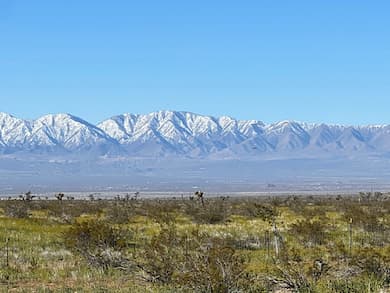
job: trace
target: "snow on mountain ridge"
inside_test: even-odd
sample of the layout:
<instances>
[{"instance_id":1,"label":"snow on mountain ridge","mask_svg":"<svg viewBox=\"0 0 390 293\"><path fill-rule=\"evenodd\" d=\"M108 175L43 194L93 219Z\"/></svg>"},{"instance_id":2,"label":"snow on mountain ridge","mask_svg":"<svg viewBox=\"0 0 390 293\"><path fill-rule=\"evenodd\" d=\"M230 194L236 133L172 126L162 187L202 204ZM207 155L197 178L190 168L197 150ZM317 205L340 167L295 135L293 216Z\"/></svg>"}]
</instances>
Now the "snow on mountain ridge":
<instances>
[{"instance_id":1,"label":"snow on mountain ridge","mask_svg":"<svg viewBox=\"0 0 390 293\"><path fill-rule=\"evenodd\" d=\"M193 157L205 157L213 154L217 156L234 155L240 156L247 155L251 156L269 153L304 153L309 151L313 153L366 152L376 152L385 153L390 151L390 125L346 126L339 125L307 123L287 120L268 124L255 120L238 120L228 116L223 116L219 118L182 111L159 111L147 114L124 114L112 117L95 125L70 114L49 114L32 121L22 120L6 113L0 113L0 151L10 153L20 151L62 151L69 152L98 150L98 154L104 154L115 148L126 155L148 156L181 155Z\"/></svg>"},{"instance_id":2,"label":"snow on mountain ridge","mask_svg":"<svg viewBox=\"0 0 390 293\"><path fill-rule=\"evenodd\" d=\"M3 148L9 145L15 147L23 145L26 139L31 132L31 127L30 122L15 117L9 114L1 112L0 115L0 139L4 144Z\"/></svg>"},{"instance_id":3,"label":"snow on mountain ridge","mask_svg":"<svg viewBox=\"0 0 390 293\"><path fill-rule=\"evenodd\" d=\"M46 144L60 145L68 150L72 150L87 147L100 143L111 140L112 138L108 136L105 132L84 120L70 114L48 114L34 121L30 140L37 143L39 145L42 141Z\"/></svg>"},{"instance_id":4,"label":"snow on mountain ridge","mask_svg":"<svg viewBox=\"0 0 390 293\"><path fill-rule=\"evenodd\" d=\"M6 152L43 150L44 151L66 151L89 150L96 147L99 147L104 144L117 144L116 140L107 135L104 131L82 119L70 114L49 114L32 121L23 120L10 116L0 115L0 136L2 140L7 142L3 148Z\"/></svg>"}]
</instances>

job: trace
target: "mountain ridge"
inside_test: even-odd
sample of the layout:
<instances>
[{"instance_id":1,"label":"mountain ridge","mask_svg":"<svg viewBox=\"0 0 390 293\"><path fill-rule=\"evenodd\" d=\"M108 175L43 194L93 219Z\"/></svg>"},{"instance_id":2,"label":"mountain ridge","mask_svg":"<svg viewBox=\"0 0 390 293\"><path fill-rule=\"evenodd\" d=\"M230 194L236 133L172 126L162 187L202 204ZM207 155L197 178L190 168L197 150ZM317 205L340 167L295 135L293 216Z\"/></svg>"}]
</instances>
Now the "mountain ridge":
<instances>
[{"instance_id":1,"label":"mountain ridge","mask_svg":"<svg viewBox=\"0 0 390 293\"><path fill-rule=\"evenodd\" d=\"M289 156L302 156L306 155L317 156L359 155L374 154L380 156L390 153L390 124L358 126L318 123L310 123L287 120L267 124L259 120L240 120L227 116L215 117L183 111L169 111L165 110L146 114L135 114L127 113L111 117L95 125L79 117L66 113L48 114L34 120L25 120L0 111L0 152L4 154L24 153L59 154L92 153L99 155L151 157L168 156L183 156L192 158L257 157L273 154Z\"/></svg>"}]
</instances>

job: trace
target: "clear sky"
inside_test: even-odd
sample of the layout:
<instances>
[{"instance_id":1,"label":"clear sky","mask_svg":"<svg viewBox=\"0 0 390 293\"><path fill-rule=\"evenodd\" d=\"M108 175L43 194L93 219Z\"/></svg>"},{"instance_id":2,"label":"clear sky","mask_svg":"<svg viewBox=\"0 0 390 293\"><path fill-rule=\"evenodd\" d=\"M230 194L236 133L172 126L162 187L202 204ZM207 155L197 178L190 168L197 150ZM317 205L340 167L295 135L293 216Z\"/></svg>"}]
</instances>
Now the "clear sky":
<instances>
[{"instance_id":1,"label":"clear sky","mask_svg":"<svg viewBox=\"0 0 390 293\"><path fill-rule=\"evenodd\" d=\"M114 115L126 112L143 113L164 109L189 111L217 116L225 114L241 119L258 119L267 122L289 119L304 121L355 124L390 123L390 1L330 0L323 1L219 0L174 1L166 0L146 1L52 0L0 0L0 110L24 118L35 118L47 113L69 112L92 122L97 122Z\"/></svg>"}]
</instances>

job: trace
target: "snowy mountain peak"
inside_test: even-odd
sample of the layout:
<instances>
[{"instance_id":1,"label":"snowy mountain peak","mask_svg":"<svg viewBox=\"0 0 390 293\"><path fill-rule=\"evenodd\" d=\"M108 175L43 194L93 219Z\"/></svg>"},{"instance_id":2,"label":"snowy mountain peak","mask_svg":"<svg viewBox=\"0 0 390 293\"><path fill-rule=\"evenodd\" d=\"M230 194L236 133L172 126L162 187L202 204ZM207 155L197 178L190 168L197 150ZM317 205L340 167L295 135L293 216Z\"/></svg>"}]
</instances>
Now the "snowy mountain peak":
<instances>
[{"instance_id":1,"label":"snowy mountain peak","mask_svg":"<svg viewBox=\"0 0 390 293\"><path fill-rule=\"evenodd\" d=\"M0 118L1 120L6 119L15 118L14 116L8 113L2 112L0 112Z\"/></svg>"}]
</instances>

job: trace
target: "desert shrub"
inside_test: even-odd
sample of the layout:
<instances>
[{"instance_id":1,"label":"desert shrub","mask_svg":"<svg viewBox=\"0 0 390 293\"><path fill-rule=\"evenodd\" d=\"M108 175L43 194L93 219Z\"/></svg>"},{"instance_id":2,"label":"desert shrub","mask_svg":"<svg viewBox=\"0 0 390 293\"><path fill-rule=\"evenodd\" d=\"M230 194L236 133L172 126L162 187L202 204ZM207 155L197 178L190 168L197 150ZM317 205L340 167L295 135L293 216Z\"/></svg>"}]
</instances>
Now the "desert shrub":
<instances>
[{"instance_id":1,"label":"desert shrub","mask_svg":"<svg viewBox=\"0 0 390 293\"><path fill-rule=\"evenodd\" d=\"M312 219L316 217L317 217L324 221L326 220L326 208L324 207L320 207L306 206L302 211L302 216L306 218L307 219Z\"/></svg>"},{"instance_id":2,"label":"desert shrub","mask_svg":"<svg viewBox=\"0 0 390 293\"><path fill-rule=\"evenodd\" d=\"M308 247L315 245L321 245L326 244L329 236L326 230L326 226L323 222L317 221L301 220L291 226L289 233L301 241L302 241L305 246Z\"/></svg>"},{"instance_id":3,"label":"desert shrub","mask_svg":"<svg viewBox=\"0 0 390 293\"><path fill-rule=\"evenodd\" d=\"M286 288L287 289L292 290L292 292L297 292L308 293L314 292L314 285L307 277L301 268L289 263L290 264L284 264L284 266L278 266L276 270L275 276L273 280L276 287Z\"/></svg>"},{"instance_id":4,"label":"desert shrub","mask_svg":"<svg viewBox=\"0 0 390 293\"><path fill-rule=\"evenodd\" d=\"M100 201L93 202L82 200L36 200L28 203L32 211L45 211L49 216L58 221L62 223L73 223L74 219L84 214L94 215L102 213L103 209L107 203L98 202Z\"/></svg>"},{"instance_id":5,"label":"desert shrub","mask_svg":"<svg viewBox=\"0 0 390 293\"><path fill-rule=\"evenodd\" d=\"M356 203L351 203L349 204L345 204L343 208L344 210L344 214L343 216L346 222L349 222L352 218L353 225L363 229L368 232L372 233L376 232L380 232L384 230L384 227L379 219L379 218L384 216L384 212L380 208L376 206L363 206Z\"/></svg>"},{"instance_id":6,"label":"desert shrub","mask_svg":"<svg viewBox=\"0 0 390 293\"><path fill-rule=\"evenodd\" d=\"M115 202L110 205L109 204L105 210L106 218L112 223L119 224L123 224L128 223L129 219L135 215L135 205L131 202L133 201L125 201L121 202Z\"/></svg>"},{"instance_id":7,"label":"desert shrub","mask_svg":"<svg viewBox=\"0 0 390 293\"><path fill-rule=\"evenodd\" d=\"M245 279L244 275L246 264L246 259L237 253L233 247L227 245L224 239L213 237L205 237L204 235L195 237L200 241L191 241L191 248L185 256L185 266L183 272L177 276L177 282L183 286L197 292L232 292L237 291L242 287L247 286L246 280L250 283L249 279Z\"/></svg>"},{"instance_id":8,"label":"desert shrub","mask_svg":"<svg viewBox=\"0 0 390 293\"><path fill-rule=\"evenodd\" d=\"M261 204L257 203L250 203L246 205L246 214L250 216L251 217L262 219L263 221L272 222L278 215L279 217L279 213L276 208L270 205Z\"/></svg>"},{"instance_id":9,"label":"desert shrub","mask_svg":"<svg viewBox=\"0 0 390 293\"><path fill-rule=\"evenodd\" d=\"M182 252L180 249L180 242L181 240L179 236L175 225L171 224L163 227L159 233L152 238L150 242L146 243L138 260L138 266L144 274L144 278L149 282L162 283L171 283L174 275L179 269L178 267L182 262Z\"/></svg>"},{"instance_id":10,"label":"desert shrub","mask_svg":"<svg viewBox=\"0 0 390 293\"><path fill-rule=\"evenodd\" d=\"M8 201L3 207L4 213L7 217L16 218L27 218L31 215L30 208L30 202L22 201Z\"/></svg>"},{"instance_id":11,"label":"desert shrub","mask_svg":"<svg viewBox=\"0 0 390 293\"><path fill-rule=\"evenodd\" d=\"M285 200L283 197L279 196L274 196L269 199L271 205L275 207L279 207L284 206L286 201Z\"/></svg>"},{"instance_id":12,"label":"desert shrub","mask_svg":"<svg viewBox=\"0 0 390 293\"><path fill-rule=\"evenodd\" d=\"M307 255L306 249L303 249L285 244L279 258L274 260L274 266L269 270L267 278L272 281L276 288L284 288L292 291L293 292L317 292L316 290L318 282L326 278L331 267L320 257L318 258L314 255Z\"/></svg>"},{"instance_id":13,"label":"desert shrub","mask_svg":"<svg viewBox=\"0 0 390 293\"><path fill-rule=\"evenodd\" d=\"M147 201L143 204L142 208L145 215L146 215L158 223L163 224L161 225L168 224L173 224L176 220L176 218L180 210L180 208L177 202L173 200L159 200L157 201Z\"/></svg>"},{"instance_id":14,"label":"desert shrub","mask_svg":"<svg viewBox=\"0 0 390 293\"><path fill-rule=\"evenodd\" d=\"M360 277L360 278L345 279L331 280L328 283L326 287L326 292L343 293L359 293L363 292L376 293L382 292L383 284L377 281L375 277L363 277L365 278Z\"/></svg>"},{"instance_id":15,"label":"desert shrub","mask_svg":"<svg viewBox=\"0 0 390 293\"><path fill-rule=\"evenodd\" d=\"M356 266L365 274L369 276L375 276L376 279L382 281L387 284L390 284L390 248L389 248L383 252L380 252L372 248L365 248L359 250L355 252L352 259L351 264Z\"/></svg>"},{"instance_id":16,"label":"desert shrub","mask_svg":"<svg viewBox=\"0 0 390 293\"><path fill-rule=\"evenodd\" d=\"M142 270L144 277L147 281L175 285L185 290L191 290L191 292L232 292L250 284L249 277L243 273L246 265L246 259L238 254L234 248L228 245L228 241L224 239L207 235L196 230L182 234L178 233L177 229L175 225L166 225L161 230L150 242L146 244L139 258L138 267Z\"/></svg>"},{"instance_id":17,"label":"desert shrub","mask_svg":"<svg viewBox=\"0 0 390 293\"><path fill-rule=\"evenodd\" d=\"M302 212L305 208L307 204L301 197L295 196L290 196L285 200L285 204L289 209L298 214L301 214Z\"/></svg>"},{"instance_id":18,"label":"desert shrub","mask_svg":"<svg viewBox=\"0 0 390 293\"><path fill-rule=\"evenodd\" d=\"M239 279L237 281L237 288L239 288L235 290L231 290L231 292L235 292L256 293L265 293L274 292L274 290L275 284L270 280L261 276L257 273L250 273L246 272L242 274L241 274Z\"/></svg>"},{"instance_id":19,"label":"desert shrub","mask_svg":"<svg viewBox=\"0 0 390 293\"><path fill-rule=\"evenodd\" d=\"M106 269L110 267L119 268L128 268L129 264L128 260L124 255L124 251L127 246L129 239L131 239L131 233L111 226L108 223L101 220L88 220L78 223L74 223L64 234L65 244L68 249L79 254L86 259L89 264Z\"/></svg>"},{"instance_id":20,"label":"desert shrub","mask_svg":"<svg viewBox=\"0 0 390 293\"><path fill-rule=\"evenodd\" d=\"M196 202L192 203L190 202L186 205L184 210L185 214L191 218L195 223L204 224L214 224L223 223L227 221L231 214L230 208L228 203L223 199L216 199L214 200L205 200L204 205Z\"/></svg>"}]
</instances>

